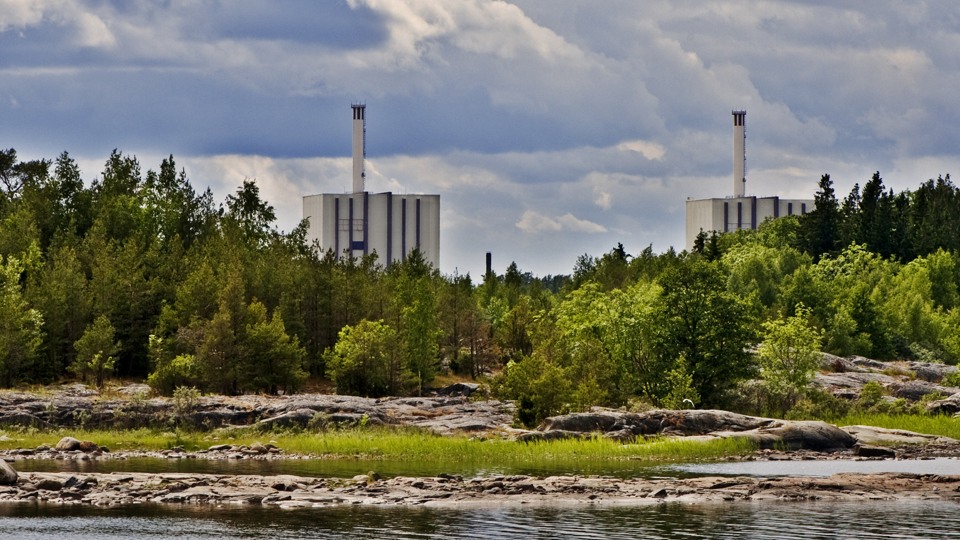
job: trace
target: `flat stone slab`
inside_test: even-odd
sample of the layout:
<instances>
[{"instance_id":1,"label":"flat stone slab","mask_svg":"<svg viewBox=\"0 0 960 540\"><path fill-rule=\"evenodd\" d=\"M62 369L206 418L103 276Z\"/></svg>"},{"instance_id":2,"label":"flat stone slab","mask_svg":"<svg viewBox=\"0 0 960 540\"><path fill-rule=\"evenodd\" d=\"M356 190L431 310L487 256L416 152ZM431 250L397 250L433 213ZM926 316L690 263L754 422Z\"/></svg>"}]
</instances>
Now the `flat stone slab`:
<instances>
[{"instance_id":1,"label":"flat stone slab","mask_svg":"<svg viewBox=\"0 0 960 540\"><path fill-rule=\"evenodd\" d=\"M911 431L859 425L853 425L840 428L855 438L860 444L869 445L896 445L937 443L938 444L955 444L959 442L955 439L919 433Z\"/></svg>"},{"instance_id":2,"label":"flat stone slab","mask_svg":"<svg viewBox=\"0 0 960 540\"><path fill-rule=\"evenodd\" d=\"M356 505L410 506L417 505L446 507L524 505L637 505L670 502L727 502L769 500L790 501L942 500L960 501L960 476L904 474L840 474L825 478L755 477L704 477L684 479L620 479L605 477L559 476L540 478L521 475L462 479L458 476L335 479L283 476L236 475L120 473L77 474L65 473L22 473L19 482L0 491L0 504L30 501L57 504L85 504L105 506L148 503L173 504L251 504L293 508Z\"/></svg>"}]
</instances>

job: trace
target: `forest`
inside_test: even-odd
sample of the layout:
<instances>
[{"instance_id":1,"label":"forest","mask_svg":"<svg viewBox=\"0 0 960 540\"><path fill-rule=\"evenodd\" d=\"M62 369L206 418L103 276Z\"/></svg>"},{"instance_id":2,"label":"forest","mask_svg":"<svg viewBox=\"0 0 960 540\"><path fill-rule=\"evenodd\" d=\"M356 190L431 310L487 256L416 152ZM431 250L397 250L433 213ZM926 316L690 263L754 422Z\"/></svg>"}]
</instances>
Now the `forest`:
<instances>
[{"instance_id":1,"label":"forest","mask_svg":"<svg viewBox=\"0 0 960 540\"><path fill-rule=\"evenodd\" d=\"M135 157L113 151L98 178L85 183L76 162L65 152L53 160L19 161L14 148L0 151L0 387L76 379L99 385L116 378L142 380L163 395L191 387L207 393L288 393L318 388L369 396L422 394L441 376L482 380L496 397L518 400L520 421L530 425L549 415L601 405L744 407L744 395L762 408L785 409L807 398L809 380L819 364L818 351L883 359L917 359L954 364L960 356L960 192L946 175L899 194L885 187L879 172L838 200L829 174L816 183L816 209L805 215L766 221L758 230L699 236L692 251L628 254L621 244L597 256L585 254L573 262L572 275L536 277L511 264L503 275L443 275L414 251L403 262L386 267L374 256L342 260L307 243L305 222L288 233L277 229L275 212L250 179L219 203L209 190L197 191L171 156L145 173Z\"/></svg>"}]
</instances>

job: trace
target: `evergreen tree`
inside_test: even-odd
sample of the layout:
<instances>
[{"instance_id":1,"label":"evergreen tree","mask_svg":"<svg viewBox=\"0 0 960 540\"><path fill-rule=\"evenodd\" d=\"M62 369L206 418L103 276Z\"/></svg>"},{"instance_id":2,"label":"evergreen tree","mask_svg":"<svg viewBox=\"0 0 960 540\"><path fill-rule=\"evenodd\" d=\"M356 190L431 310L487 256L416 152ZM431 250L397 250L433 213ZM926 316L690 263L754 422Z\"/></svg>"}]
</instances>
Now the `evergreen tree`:
<instances>
[{"instance_id":1,"label":"evergreen tree","mask_svg":"<svg viewBox=\"0 0 960 540\"><path fill-rule=\"evenodd\" d=\"M836 198L832 180L829 174L824 174L821 178L814 198L815 206L814 210L800 217L801 231L800 237L801 249L813 256L816 262L822 255L835 253L841 248L840 241L842 215L839 204Z\"/></svg>"}]
</instances>

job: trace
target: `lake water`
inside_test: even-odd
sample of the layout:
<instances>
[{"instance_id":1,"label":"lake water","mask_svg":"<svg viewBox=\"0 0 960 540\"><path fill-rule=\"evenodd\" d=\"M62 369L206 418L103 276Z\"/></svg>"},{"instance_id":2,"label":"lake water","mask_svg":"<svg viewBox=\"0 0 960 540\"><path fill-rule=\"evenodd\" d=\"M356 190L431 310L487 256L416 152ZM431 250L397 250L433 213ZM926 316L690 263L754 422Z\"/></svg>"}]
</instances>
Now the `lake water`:
<instances>
[{"instance_id":1,"label":"lake water","mask_svg":"<svg viewBox=\"0 0 960 540\"><path fill-rule=\"evenodd\" d=\"M581 467L567 463L561 466L502 466L494 468L480 464L457 462L448 463L380 460L376 461L354 460L216 460L194 459L131 458L76 461L72 460L18 460L13 462L14 469L24 472L150 472L157 473L170 472L220 474L293 475L313 477L351 477L374 470L384 477L403 476L435 476L441 473L458 474L466 477L521 474L541 477L557 474L600 475L621 478L646 478L658 476L681 477L713 475L730 476L826 476L838 473L863 473L906 472L922 474L960 475L960 458L941 458L922 460L827 460L747 461L664 465L640 461L625 461L614 463L586 463Z\"/></svg>"},{"instance_id":2,"label":"lake water","mask_svg":"<svg viewBox=\"0 0 960 540\"><path fill-rule=\"evenodd\" d=\"M523 505L497 508L350 507L284 510L257 506L207 506L141 505L113 508L27 504L0 505L0 538L73 540L112 539L309 538L492 538L576 538L608 540L622 538L768 538L808 540L814 538L960 538L960 505L939 501L880 501L855 503L751 502L695 504L664 503L638 506L532 507ZM960 474L960 460L947 458L930 460L839 461L751 461L663 466L630 461L616 470L595 473L626 477L728 475L778 476L783 475L825 476L839 472L902 472ZM349 476L370 470L372 463L316 460L228 461L144 458L140 459L90 461L40 460L16 461L18 470L59 470L80 472L169 471L232 474L295 474L309 476ZM444 472L468 475L501 474L538 474L536 470L487 470L461 464L458 470L449 465L377 462L376 469L385 475L433 475Z\"/></svg>"},{"instance_id":3,"label":"lake water","mask_svg":"<svg viewBox=\"0 0 960 540\"><path fill-rule=\"evenodd\" d=\"M213 538L258 539L317 538L472 539L547 538L615 539L626 538L663 539L689 538L766 539L856 538L861 539L960 538L960 506L947 502L785 503L764 502L724 504L663 504L635 507L520 507L473 509L387 508L361 507L285 510L256 507L211 508L202 506L170 507L148 505L105 509L76 506L44 506L28 505L0 506L0 538L73 540L78 539L121 539L156 540L172 538L204 540Z\"/></svg>"},{"instance_id":4,"label":"lake water","mask_svg":"<svg viewBox=\"0 0 960 540\"><path fill-rule=\"evenodd\" d=\"M786 461L749 461L714 463L683 464L664 467L664 471L674 471L685 475L704 476L709 475L732 476L807 476L824 477L840 473L900 473L960 475L960 459L952 458L937 458L920 460L808 460Z\"/></svg>"}]
</instances>

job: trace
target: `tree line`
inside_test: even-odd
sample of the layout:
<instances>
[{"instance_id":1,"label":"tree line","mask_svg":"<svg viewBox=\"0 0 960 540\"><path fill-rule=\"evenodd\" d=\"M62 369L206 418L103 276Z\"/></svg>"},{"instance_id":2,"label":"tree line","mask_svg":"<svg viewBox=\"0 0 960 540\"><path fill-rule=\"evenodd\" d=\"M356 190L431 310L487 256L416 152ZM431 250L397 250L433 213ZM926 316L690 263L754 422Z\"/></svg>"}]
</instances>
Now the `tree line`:
<instances>
[{"instance_id":1,"label":"tree line","mask_svg":"<svg viewBox=\"0 0 960 540\"><path fill-rule=\"evenodd\" d=\"M85 184L72 157L21 162L12 149L0 153L0 384L40 383L74 377L100 384L108 377L142 379L164 394L185 386L216 393L293 392L329 382L339 392L373 396L422 394L442 372L486 379L497 396L517 400L522 422L533 423L550 414L598 405L618 406L640 401L658 406L734 406L748 394L769 404L795 401L815 366L807 350L885 358L917 358L954 363L960 359L960 234L960 195L948 176L925 182L915 191L896 194L884 188L879 174L838 202L828 175L821 178L813 213L767 221L758 230L700 236L693 251L628 254L621 244L601 256L581 255L569 276L534 277L511 264L503 275L443 275L416 252L388 268L374 255L342 259L307 243L305 222L288 232L277 230L275 212L249 180L218 204L209 190L198 192L171 156L144 173L137 159L114 150L97 179ZM741 383L758 377L765 382L763 397L748 393Z\"/></svg>"}]
</instances>

